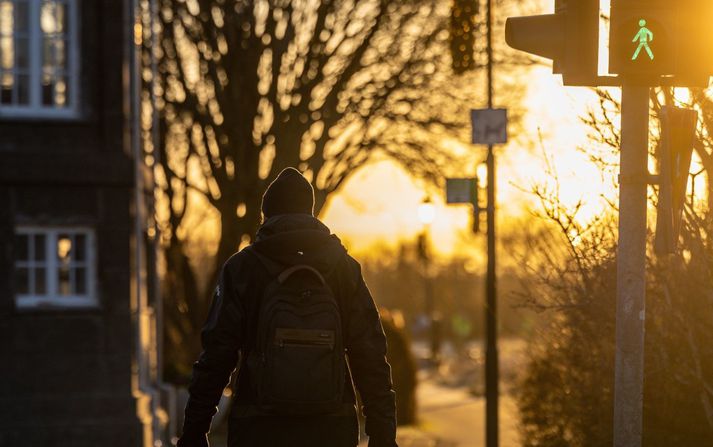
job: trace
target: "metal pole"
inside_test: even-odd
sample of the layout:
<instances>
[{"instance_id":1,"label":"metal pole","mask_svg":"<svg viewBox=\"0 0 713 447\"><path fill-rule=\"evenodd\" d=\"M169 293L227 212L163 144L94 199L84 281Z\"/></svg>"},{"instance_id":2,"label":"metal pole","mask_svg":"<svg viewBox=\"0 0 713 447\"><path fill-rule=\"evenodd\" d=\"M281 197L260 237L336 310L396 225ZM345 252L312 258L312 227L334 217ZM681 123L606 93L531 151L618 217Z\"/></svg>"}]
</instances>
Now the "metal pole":
<instances>
[{"instance_id":1,"label":"metal pole","mask_svg":"<svg viewBox=\"0 0 713 447\"><path fill-rule=\"evenodd\" d=\"M614 410L614 447L641 447L642 434L643 380L645 321L645 278L647 211L649 87L625 85L622 90L622 128L621 141L619 236L617 266L617 296Z\"/></svg>"},{"instance_id":2,"label":"metal pole","mask_svg":"<svg viewBox=\"0 0 713 447\"><path fill-rule=\"evenodd\" d=\"M492 144L489 145L486 163L488 179L487 186L487 249L488 259L486 283L486 361L486 447L498 447L498 401L499 397L498 382L497 318L496 285L496 271L495 216L496 194L495 158ZM487 85L488 107L493 109L493 59L492 36L492 0L487 0Z\"/></svg>"},{"instance_id":3,"label":"metal pole","mask_svg":"<svg viewBox=\"0 0 713 447\"><path fill-rule=\"evenodd\" d=\"M428 225L422 232L423 258L423 272L425 299L425 309L429 324L429 342L431 361L434 366L438 364L438 352L436 344L436 332L434 314L434 307L435 303L431 275L431 263L430 242Z\"/></svg>"}]
</instances>

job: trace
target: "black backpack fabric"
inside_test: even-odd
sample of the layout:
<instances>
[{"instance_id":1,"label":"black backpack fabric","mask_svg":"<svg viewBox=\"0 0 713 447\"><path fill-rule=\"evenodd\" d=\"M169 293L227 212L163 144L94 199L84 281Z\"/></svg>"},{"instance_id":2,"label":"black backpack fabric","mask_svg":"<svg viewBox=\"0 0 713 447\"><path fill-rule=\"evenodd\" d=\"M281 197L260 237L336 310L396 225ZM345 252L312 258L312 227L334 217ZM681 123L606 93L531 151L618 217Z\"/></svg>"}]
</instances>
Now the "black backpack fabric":
<instances>
[{"instance_id":1,"label":"black backpack fabric","mask_svg":"<svg viewBox=\"0 0 713 447\"><path fill-rule=\"evenodd\" d=\"M341 409L345 382L345 358L342 331L342 321L338 303L330 287L321 273L311 266L303 264L286 267L277 264L256 251L251 250L266 268L273 279L265 288L259 304L255 350L247 354L246 365L252 380L258 409L272 414L299 415L327 414Z\"/></svg>"}]
</instances>

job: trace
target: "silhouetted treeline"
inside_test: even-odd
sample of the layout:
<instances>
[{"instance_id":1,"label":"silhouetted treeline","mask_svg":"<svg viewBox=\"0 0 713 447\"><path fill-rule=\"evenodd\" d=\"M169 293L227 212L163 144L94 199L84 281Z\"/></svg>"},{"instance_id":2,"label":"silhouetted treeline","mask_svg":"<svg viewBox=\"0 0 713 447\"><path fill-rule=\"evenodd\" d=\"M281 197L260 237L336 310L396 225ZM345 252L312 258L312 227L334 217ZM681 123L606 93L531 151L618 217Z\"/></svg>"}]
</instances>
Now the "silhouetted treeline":
<instances>
[{"instance_id":1,"label":"silhouetted treeline","mask_svg":"<svg viewBox=\"0 0 713 447\"><path fill-rule=\"evenodd\" d=\"M361 256L364 274L370 289L379 306L402 311L407 329L417 337L425 337L427 333L419 331L419 317L424 317L427 288L431 288L434 298L434 309L441 321L444 339L455 343L484 338L484 267L469 257L457 255L432 260L428 278L424 272L423 263L419 258L417 244L405 242L395 249L375 249L367 256ZM499 323L501 336L519 336L527 332L532 325L533 313L517 306L518 300L519 280L507 270L499 276Z\"/></svg>"}]
</instances>

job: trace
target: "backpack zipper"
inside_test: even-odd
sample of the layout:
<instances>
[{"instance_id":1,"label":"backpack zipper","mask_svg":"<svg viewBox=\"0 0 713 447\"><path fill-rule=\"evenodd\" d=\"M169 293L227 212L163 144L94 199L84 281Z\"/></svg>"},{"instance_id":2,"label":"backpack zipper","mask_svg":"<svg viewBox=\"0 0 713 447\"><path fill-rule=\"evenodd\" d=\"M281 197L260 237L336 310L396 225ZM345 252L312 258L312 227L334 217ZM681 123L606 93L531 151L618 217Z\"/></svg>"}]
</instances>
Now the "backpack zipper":
<instances>
[{"instance_id":1,"label":"backpack zipper","mask_svg":"<svg viewBox=\"0 0 713 447\"><path fill-rule=\"evenodd\" d=\"M308 348L321 347L328 347L332 350L334 348L332 342L328 340L302 340L285 338L278 340L278 347L283 348L287 345L294 347L304 347Z\"/></svg>"}]
</instances>

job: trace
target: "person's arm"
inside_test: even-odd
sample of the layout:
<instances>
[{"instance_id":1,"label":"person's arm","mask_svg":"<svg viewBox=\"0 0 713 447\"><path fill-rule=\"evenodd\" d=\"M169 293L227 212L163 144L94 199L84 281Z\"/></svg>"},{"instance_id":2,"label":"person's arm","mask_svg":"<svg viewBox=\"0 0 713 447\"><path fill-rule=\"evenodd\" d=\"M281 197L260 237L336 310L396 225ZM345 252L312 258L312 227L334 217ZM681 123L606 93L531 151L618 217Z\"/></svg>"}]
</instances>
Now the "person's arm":
<instances>
[{"instance_id":1,"label":"person's arm","mask_svg":"<svg viewBox=\"0 0 713 447\"><path fill-rule=\"evenodd\" d=\"M203 447L208 445L207 438L212 418L217 411L217 406L224 389L228 384L231 374L236 368L240 349L243 314L240 306L233 279L226 263L221 272L214 294L208 317L201 334L203 350L198 360L193 366L193 372L189 388L189 399L185 409L185 416L182 436L178 443L178 447Z\"/></svg>"},{"instance_id":2,"label":"person's arm","mask_svg":"<svg viewBox=\"0 0 713 447\"><path fill-rule=\"evenodd\" d=\"M354 261L358 279L357 290L347 306L346 348L353 379L362 399L364 406L363 410L366 420L365 430L369 438L369 447L396 447L396 417L395 396L392 385L391 369L386 359L386 340L377 309L362 276L358 264Z\"/></svg>"}]
</instances>

